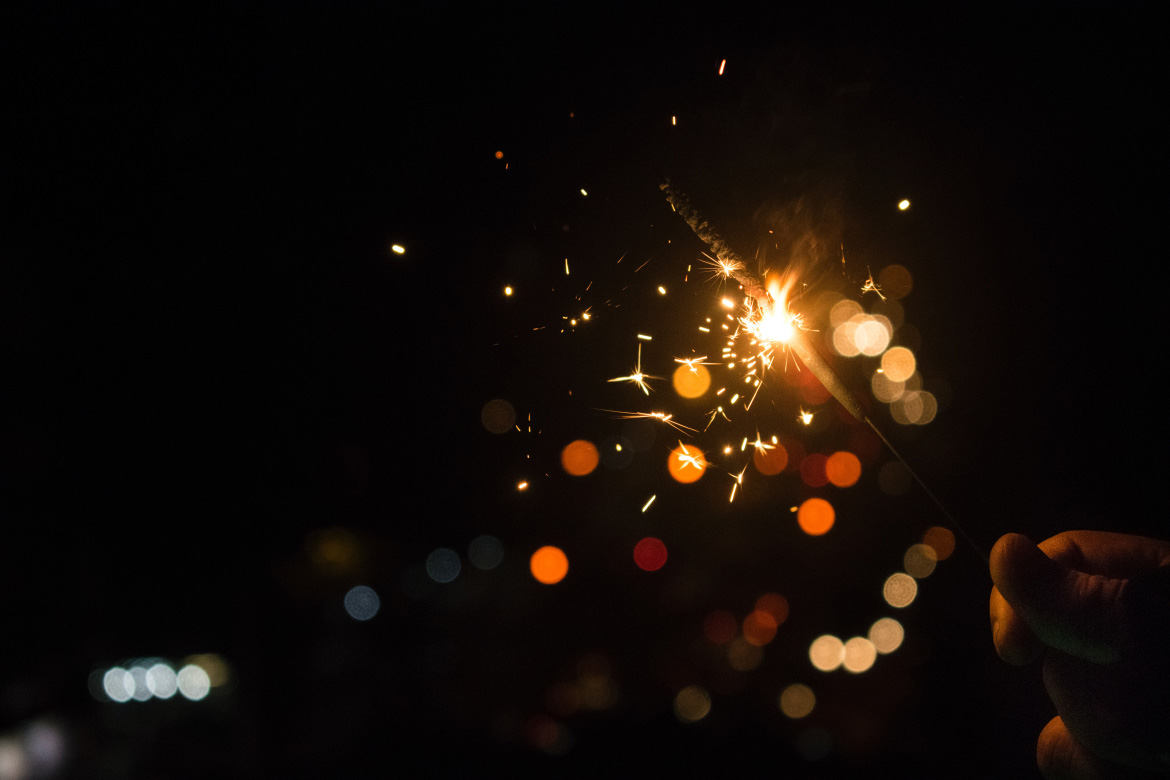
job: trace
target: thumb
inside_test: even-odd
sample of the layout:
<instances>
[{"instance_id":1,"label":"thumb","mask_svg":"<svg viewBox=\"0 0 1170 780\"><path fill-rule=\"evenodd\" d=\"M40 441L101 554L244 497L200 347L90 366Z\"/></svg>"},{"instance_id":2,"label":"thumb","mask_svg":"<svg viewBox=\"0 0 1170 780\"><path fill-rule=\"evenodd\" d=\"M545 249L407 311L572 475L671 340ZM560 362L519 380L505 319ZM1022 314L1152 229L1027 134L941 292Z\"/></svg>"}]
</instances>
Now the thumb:
<instances>
[{"instance_id":1,"label":"thumb","mask_svg":"<svg viewBox=\"0 0 1170 780\"><path fill-rule=\"evenodd\" d=\"M1066 567L1051 559L1026 537L1018 534L1007 534L997 542L989 558L992 580L1004 598L1023 619L1041 643L1083 660L1103 664L1120 660L1119 644L1123 635L1123 610L1119 597L1126 580L1087 574Z\"/></svg>"}]
</instances>

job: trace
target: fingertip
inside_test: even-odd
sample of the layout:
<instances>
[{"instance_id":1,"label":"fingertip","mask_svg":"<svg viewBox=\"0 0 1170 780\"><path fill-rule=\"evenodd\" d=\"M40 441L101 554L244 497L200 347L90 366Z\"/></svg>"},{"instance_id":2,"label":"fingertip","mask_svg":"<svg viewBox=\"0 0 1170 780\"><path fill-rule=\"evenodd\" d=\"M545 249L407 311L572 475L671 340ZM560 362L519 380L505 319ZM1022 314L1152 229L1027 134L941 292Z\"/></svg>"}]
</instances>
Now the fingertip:
<instances>
[{"instance_id":1,"label":"fingertip","mask_svg":"<svg viewBox=\"0 0 1170 780\"><path fill-rule=\"evenodd\" d=\"M997 654L1006 663L1017 666L1027 665L1038 658L1042 648L1024 621L1017 616L998 590L992 587L989 607L992 637Z\"/></svg>"},{"instance_id":2,"label":"fingertip","mask_svg":"<svg viewBox=\"0 0 1170 780\"><path fill-rule=\"evenodd\" d=\"M1026 535L1015 533L1008 533L999 538L994 545L989 556L989 565L991 577L996 586L1002 590L1002 583L1010 579L1013 574L1013 567L1020 558L1028 555L1027 548L1038 549Z\"/></svg>"},{"instance_id":3,"label":"fingertip","mask_svg":"<svg viewBox=\"0 0 1170 780\"><path fill-rule=\"evenodd\" d=\"M1050 720L1042 730L1038 738L1036 758L1038 767L1045 780L1079 780L1093 776L1089 772L1091 768L1088 754L1074 739L1059 715Z\"/></svg>"},{"instance_id":4,"label":"fingertip","mask_svg":"<svg viewBox=\"0 0 1170 780\"><path fill-rule=\"evenodd\" d=\"M1107 761L1088 751L1070 732L1061 717L1057 716L1051 719L1041 732L1037 741L1037 764L1041 774L1047 780L1133 780L1154 776L1145 771Z\"/></svg>"}]
</instances>

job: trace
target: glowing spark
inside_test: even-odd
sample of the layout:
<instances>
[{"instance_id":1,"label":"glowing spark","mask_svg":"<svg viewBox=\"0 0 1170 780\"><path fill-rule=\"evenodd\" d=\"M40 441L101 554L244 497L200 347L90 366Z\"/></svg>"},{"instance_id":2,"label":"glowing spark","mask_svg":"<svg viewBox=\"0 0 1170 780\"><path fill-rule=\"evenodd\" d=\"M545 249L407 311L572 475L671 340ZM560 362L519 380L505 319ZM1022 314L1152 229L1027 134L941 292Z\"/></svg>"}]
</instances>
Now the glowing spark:
<instances>
[{"instance_id":1,"label":"glowing spark","mask_svg":"<svg viewBox=\"0 0 1170 780\"><path fill-rule=\"evenodd\" d=\"M697 375L698 373L696 366L703 365L718 365L718 363L701 362L706 360L706 355L694 358L682 359L676 358L675 362L686 365L692 373Z\"/></svg>"},{"instance_id":2,"label":"glowing spark","mask_svg":"<svg viewBox=\"0 0 1170 780\"><path fill-rule=\"evenodd\" d=\"M391 250L396 254L401 255L405 253L405 249L402 245L395 244L391 246Z\"/></svg>"},{"instance_id":3,"label":"glowing spark","mask_svg":"<svg viewBox=\"0 0 1170 780\"><path fill-rule=\"evenodd\" d=\"M635 367L631 375L614 378L606 381L611 382L630 381L639 387L647 396L651 390L646 382L647 379L659 379L660 377L649 376L642 373L641 366L641 344L638 345L638 355Z\"/></svg>"},{"instance_id":4,"label":"glowing spark","mask_svg":"<svg viewBox=\"0 0 1170 780\"><path fill-rule=\"evenodd\" d=\"M580 191L583 196L587 196L588 193L587 192L583 187Z\"/></svg>"},{"instance_id":5,"label":"glowing spark","mask_svg":"<svg viewBox=\"0 0 1170 780\"><path fill-rule=\"evenodd\" d=\"M518 491L525 491L528 487L528 482L524 481L518 483L517 488Z\"/></svg>"},{"instance_id":6,"label":"glowing spark","mask_svg":"<svg viewBox=\"0 0 1170 780\"><path fill-rule=\"evenodd\" d=\"M872 272L870 269L868 278L861 289L862 294L871 291L875 292L883 302L887 298L882 294L880 286L876 284L873 278Z\"/></svg>"},{"instance_id":7,"label":"glowing spark","mask_svg":"<svg viewBox=\"0 0 1170 780\"><path fill-rule=\"evenodd\" d=\"M726 59L723 59L721 63L719 68L718 75L722 76L724 73L724 71L726 63Z\"/></svg>"},{"instance_id":8,"label":"glowing spark","mask_svg":"<svg viewBox=\"0 0 1170 780\"><path fill-rule=\"evenodd\" d=\"M510 286L505 286L504 291L505 296L511 296L513 293L513 288Z\"/></svg>"},{"instance_id":9,"label":"glowing spark","mask_svg":"<svg viewBox=\"0 0 1170 780\"><path fill-rule=\"evenodd\" d=\"M662 412L632 412L619 410L599 409L599 411L604 411L619 415L619 419L652 419L657 420L672 427L681 432L685 432L698 433L697 429L695 429L673 420L673 414Z\"/></svg>"},{"instance_id":10,"label":"glowing spark","mask_svg":"<svg viewBox=\"0 0 1170 780\"><path fill-rule=\"evenodd\" d=\"M799 414L797 419L804 423L802 424L809 425L813 418L813 413L806 411L802 408Z\"/></svg>"},{"instance_id":11,"label":"glowing spark","mask_svg":"<svg viewBox=\"0 0 1170 780\"><path fill-rule=\"evenodd\" d=\"M657 288L660 295L666 295L666 289L662 286L660 286Z\"/></svg>"},{"instance_id":12,"label":"glowing spark","mask_svg":"<svg viewBox=\"0 0 1170 780\"><path fill-rule=\"evenodd\" d=\"M651 505L656 499L656 493L649 498L649 499L643 506L641 512L645 513Z\"/></svg>"},{"instance_id":13,"label":"glowing spark","mask_svg":"<svg viewBox=\"0 0 1170 780\"><path fill-rule=\"evenodd\" d=\"M707 413L711 416L710 417L704 429L706 432L717 416L722 416L725 421L731 422L724 412L722 407L720 406Z\"/></svg>"},{"instance_id":14,"label":"glowing spark","mask_svg":"<svg viewBox=\"0 0 1170 780\"><path fill-rule=\"evenodd\" d=\"M712 279L730 279L736 274L745 271L743 263L735 259L719 259L706 254L702 253L706 259L702 261L709 268L708 272Z\"/></svg>"},{"instance_id":15,"label":"glowing spark","mask_svg":"<svg viewBox=\"0 0 1170 780\"><path fill-rule=\"evenodd\" d=\"M676 116L672 116L671 121L672 126L677 125L677 118Z\"/></svg>"},{"instance_id":16,"label":"glowing spark","mask_svg":"<svg viewBox=\"0 0 1170 780\"><path fill-rule=\"evenodd\" d=\"M911 205L909 200L903 199L905 200L900 201L898 205L899 210L906 211Z\"/></svg>"},{"instance_id":17,"label":"glowing spark","mask_svg":"<svg viewBox=\"0 0 1170 780\"><path fill-rule=\"evenodd\" d=\"M689 465L701 471L706 469L709 464L703 459L701 454L693 456L680 439L679 444L681 451L677 457L683 464L681 468L684 468Z\"/></svg>"},{"instance_id":18,"label":"glowing spark","mask_svg":"<svg viewBox=\"0 0 1170 780\"><path fill-rule=\"evenodd\" d=\"M739 474L730 474L731 478L735 481L730 494L729 503L734 501L735 494L740 485L742 485L743 477L746 471L746 464Z\"/></svg>"},{"instance_id":19,"label":"glowing spark","mask_svg":"<svg viewBox=\"0 0 1170 780\"><path fill-rule=\"evenodd\" d=\"M637 334L637 338L641 340L647 341L651 341L652 340L652 336L643 334Z\"/></svg>"},{"instance_id":20,"label":"glowing spark","mask_svg":"<svg viewBox=\"0 0 1170 780\"><path fill-rule=\"evenodd\" d=\"M570 274L568 259L566 258L564 260L564 264L566 276Z\"/></svg>"},{"instance_id":21,"label":"glowing spark","mask_svg":"<svg viewBox=\"0 0 1170 780\"><path fill-rule=\"evenodd\" d=\"M756 451L761 453L765 453L769 450L775 449L775 445L764 442L761 438L757 429L757 437L755 441L751 442Z\"/></svg>"}]
</instances>

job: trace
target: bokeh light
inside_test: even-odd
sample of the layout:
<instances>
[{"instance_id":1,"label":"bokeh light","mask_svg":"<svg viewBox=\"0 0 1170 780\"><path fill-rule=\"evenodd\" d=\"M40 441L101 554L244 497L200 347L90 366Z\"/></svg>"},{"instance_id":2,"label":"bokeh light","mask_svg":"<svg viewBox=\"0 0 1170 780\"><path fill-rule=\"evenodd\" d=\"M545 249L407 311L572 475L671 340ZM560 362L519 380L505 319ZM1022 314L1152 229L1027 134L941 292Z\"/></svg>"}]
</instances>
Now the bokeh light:
<instances>
[{"instance_id":1,"label":"bokeh light","mask_svg":"<svg viewBox=\"0 0 1170 780\"><path fill-rule=\"evenodd\" d=\"M856 455L848 451L839 451L829 456L825 464L825 473L828 481L838 487L849 487L855 484L859 480L861 473L861 464Z\"/></svg>"},{"instance_id":2,"label":"bokeh light","mask_svg":"<svg viewBox=\"0 0 1170 780\"><path fill-rule=\"evenodd\" d=\"M132 678L127 670L121 667L113 667L104 674L102 682L102 689L106 696L113 701L121 703L129 701L133 697L134 683Z\"/></svg>"},{"instance_id":3,"label":"bokeh light","mask_svg":"<svg viewBox=\"0 0 1170 780\"><path fill-rule=\"evenodd\" d=\"M863 314L863 309L861 305L852 299L843 298L833 305L830 311L830 324L835 328L849 321L855 316Z\"/></svg>"},{"instance_id":4,"label":"bokeh light","mask_svg":"<svg viewBox=\"0 0 1170 780\"><path fill-rule=\"evenodd\" d=\"M909 209L911 204L909 200L903 198L898 204L898 210L905 211Z\"/></svg>"},{"instance_id":5,"label":"bokeh light","mask_svg":"<svg viewBox=\"0 0 1170 780\"><path fill-rule=\"evenodd\" d=\"M845 357L855 357L860 354L855 337L858 326L857 319L851 319L834 328L832 335L832 343L836 352Z\"/></svg>"},{"instance_id":6,"label":"bokeh light","mask_svg":"<svg viewBox=\"0 0 1170 780\"><path fill-rule=\"evenodd\" d=\"M809 686L797 682L784 688L779 697L779 706L784 715L792 719L800 719L809 715L815 707L816 701L815 694Z\"/></svg>"},{"instance_id":7,"label":"bokeh light","mask_svg":"<svg viewBox=\"0 0 1170 780\"><path fill-rule=\"evenodd\" d=\"M766 645L774 639L777 632L778 622L769 612L757 609L748 615L743 622L743 635L745 640L751 644L758 646Z\"/></svg>"},{"instance_id":8,"label":"bokeh light","mask_svg":"<svg viewBox=\"0 0 1170 780\"><path fill-rule=\"evenodd\" d=\"M582 439L571 442L562 449L561 458L562 466L565 472L574 476L584 476L593 472L599 463L600 457L598 450L592 442Z\"/></svg>"},{"instance_id":9,"label":"bokeh light","mask_svg":"<svg viewBox=\"0 0 1170 780\"><path fill-rule=\"evenodd\" d=\"M840 667L844 661L845 649L844 644L838 637L831 635L821 635L810 644L809 657L814 667L821 671L827 672L832 671Z\"/></svg>"},{"instance_id":10,"label":"bokeh light","mask_svg":"<svg viewBox=\"0 0 1170 780\"><path fill-rule=\"evenodd\" d=\"M777 443L770 449L756 449L753 454L753 463L757 471L763 475L770 476L778 474L784 470L789 460L788 452L782 444Z\"/></svg>"},{"instance_id":11,"label":"bokeh light","mask_svg":"<svg viewBox=\"0 0 1170 780\"><path fill-rule=\"evenodd\" d=\"M227 684L230 677L229 666L224 657L216 653L199 653L187 657L184 661L184 665L194 665L204 670L208 677L209 683L213 688Z\"/></svg>"},{"instance_id":12,"label":"bokeh light","mask_svg":"<svg viewBox=\"0 0 1170 780\"><path fill-rule=\"evenodd\" d=\"M926 391L915 390L905 392L897 401L891 404L890 411L893 419L903 425L924 425L932 421L937 413L937 401L933 394Z\"/></svg>"},{"instance_id":13,"label":"bokeh light","mask_svg":"<svg viewBox=\"0 0 1170 780\"><path fill-rule=\"evenodd\" d=\"M929 546L934 550L937 560L941 561L950 557L955 547L955 537L952 531L944 527L935 526L928 529L923 536L923 543Z\"/></svg>"},{"instance_id":14,"label":"bokeh light","mask_svg":"<svg viewBox=\"0 0 1170 780\"><path fill-rule=\"evenodd\" d=\"M433 581L443 584L452 582L459 576L461 569L461 561L457 552L448 548L438 548L429 554L425 563L426 573Z\"/></svg>"},{"instance_id":15,"label":"bokeh light","mask_svg":"<svg viewBox=\"0 0 1170 780\"><path fill-rule=\"evenodd\" d=\"M904 629L901 623L895 619L886 617L878 620L873 623L868 633L868 637L878 653L885 654L892 653L900 647L904 639Z\"/></svg>"},{"instance_id":16,"label":"bokeh light","mask_svg":"<svg viewBox=\"0 0 1170 780\"><path fill-rule=\"evenodd\" d=\"M674 710L677 718L684 723L693 723L703 719L711 711L711 697L705 689L697 685L692 685L681 690L676 696L674 702Z\"/></svg>"},{"instance_id":17,"label":"bokeh light","mask_svg":"<svg viewBox=\"0 0 1170 780\"><path fill-rule=\"evenodd\" d=\"M636 565L644 571L657 571L665 565L668 556L665 544L659 539L652 537L646 537L639 541L634 548L633 555Z\"/></svg>"},{"instance_id":18,"label":"bokeh light","mask_svg":"<svg viewBox=\"0 0 1170 780\"><path fill-rule=\"evenodd\" d=\"M882 290L884 295L894 300L900 300L904 298L911 292L913 285L912 275L908 269L897 264L884 267L878 274L878 283Z\"/></svg>"},{"instance_id":19,"label":"bokeh light","mask_svg":"<svg viewBox=\"0 0 1170 780\"><path fill-rule=\"evenodd\" d=\"M885 317L878 315L871 315L858 321L857 327L853 333L854 345L859 353L868 356L876 356L881 354L889 344L892 333L892 327Z\"/></svg>"},{"instance_id":20,"label":"bokeh light","mask_svg":"<svg viewBox=\"0 0 1170 780\"><path fill-rule=\"evenodd\" d=\"M703 632L705 637L715 645L724 645L732 641L738 634L738 622L733 614L726 610L715 610L708 614L703 622Z\"/></svg>"},{"instance_id":21,"label":"bokeh light","mask_svg":"<svg viewBox=\"0 0 1170 780\"><path fill-rule=\"evenodd\" d=\"M501 399L494 399L486 403L481 409L481 421L486 430L495 434L501 434L513 429L516 416L514 407L508 401Z\"/></svg>"},{"instance_id":22,"label":"bokeh light","mask_svg":"<svg viewBox=\"0 0 1170 780\"><path fill-rule=\"evenodd\" d=\"M882 371L891 383L904 382L910 378L916 371L916 359L914 353L908 348L901 346L897 346L889 349L882 355L881 362Z\"/></svg>"},{"instance_id":23,"label":"bokeh light","mask_svg":"<svg viewBox=\"0 0 1170 780\"><path fill-rule=\"evenodd\" d=\"M354 619L360 621L366 621L372 619L380 609L380 599L378 595L371 587L360 585L352 588L346 593L343 601L346 612Z\"/></svg>"},{"instance_id":24,"label":"bokeh light","mask_svg":"<svg viewBox=\"0 0 1170 780\"><path fill-rule=\"evenodd\" d=\"M844 654L843 665L846 670L852 673L861 673L871 668L875 662L877 653L873 642L864 637L853 637L844 644Z\"/></svg>"},{"instance_id":25,"label":"bokeh light","mask_svg":"<svg viewBox=\"0 0 1170 780\"><path fill-rule=\"evenodd\" d=\"M560 548L553 546L544 546L532 554L530 561L530 571L535 579L544 584L555 584L563 580L567 573L569 565L567 557Z\"/></svg>"},{"instance_id":26,"label":"bokeh light","mask_svg":"<svg viewBox=\"0 0 1170 780\"><path fill-rule=\"evenodd\" d=\"M195 664L189 664L180 669L177 675L177 686L181 695L192 701L197 701L206 697L210 690L210 679L205 670Z\"/></svg>"},{"instance_id":27,"label":"bokeh light","mask_svg":"<svg viewBox=\"0 0 1170 780\"><path fill-rule=\"evenodd\" d=\"M828 476L826 472L827 456L820 453L812 453L803 458L800 465L801 480L810 487L822 487L828 483Z\"/></svg>"},{"instance_id":28,"label":"bokeh light","mask_svg":"<svg viewBox=\"0 0 1170 780\"><path fill-rule=\"evenodd\" d=\"M875 398L884 403L891 403L899 399L905 391L905 383L901 381L892 381L884 371L876 370L871 378L870 385Z\"/></svg>"},{"instance_id":29,"label":"bokeh light","mask_svg":"<svg viewBox=\"0 0 1170 780\"><path fill-rule=\"evenodd\" d=\"M765 612L771 615L778 626L783 624L787 619L789 612L789 605L787 599L782 595L775 593L766 593L758 598L755 605L755 610Z\"/></svg>"},{"instance_id":30,"label":"bokeh light","mask_svg":"<svg viewBox=\"0 0 1170 780\"><path fill-rule=\"evenodd\" d=\"M711 383L710 373L705 366L698 364L682 364L672 374L672 384L675 391L681 398L692 399L699 398L707 392Z\"/></svg>"},{"instance_id":31,"label":"bokeh light","mask_svg":"<svg viewBox=\"0 0 1170 780\"><path fill-rule=\"evenodd\" d=\"M763 651L760 646L752 643L744 637L740 636L735 639L727 646L728 662L729 666L736 671L745 672L751 671L759 667L763 660Z\"/></svg>"},{"instance_id":32,"label":"bokeh light","mask_svg":"<svg viewBox=\"0 0 1170 780\"><path fill-rule=\"evenodd\" d=\"M804 501L800 506L797 513L798 522L802 530L810 536L817 536L825 534L833 527L835 520L835 512L831 504L822 498L812 497Z\"/></svg>"},{"instance_id":33,"label":"bokeh light","mask_svg":"<svg viewBox=\"0 0 1170 780\"><path fill-rule=\"evenodd\" d=\"M171 666L165 663L160 662L153 665L146 670L145 681L147 687L153 696L164 700L169 699L177 692L177 675Z\"/></svg>"},{"instance_id":34,"label":"bokeh light","mask_svg":"<svg viewBox=\"0 0 1170 780\"><path fill-rule=\"evenodd\" d=\"M692 445L688 446L680 442L679 446L672 450L668 457L668 470L672 478L681 483L686 484L693 483L702 477L709 465L698 448Z\"/></svg>"},{"instance_id":35,"label":"bokeh light","mask_svg":"<svg viewBox=\"0 0 1170 780\"><path fill-rule=\"evenodd\" d=\"M917 581L908 574L899 572L892 575L885 582L883 588L883 597L889 605L898 608L903 608L909 606L917 596Z\"/></svg>"},{"instance_id":36,"label":"bokeh light","mask_svg":"<svg viewBox=\"0 0 1170 780\"><path fill-rule=\"evenodd\" d=\"M338 527L329 527L312 532L306 537L305 548L314 567L320 572L332 575L339 575L352 570L359 564L361 549L356 535L349 529Z\"/></svg>"},{"instance_id":37,"label":"bokeh light","mask_svg":"<svg viewBox=\"0 0 1170 780\"><path fill-rule=\"evenodd\" d=\"M480 535L469 544L468 556L473 565L480 570L491 570L500 565L504 556L504 548L499 539L490 535Z\"/></svg>"},{"instance_id":38,"label":"bokeh light","mask_svg":"<svg viewBox=\"0 0 1170 780\"><path fill-rule=\"evenodd\" d=\"M937 564L937 557L933 548L925 544L915 544L908 548L903 559L905 571L916 579L922 579L930 575L934 570Z\"/></svg>"}]
</instances>

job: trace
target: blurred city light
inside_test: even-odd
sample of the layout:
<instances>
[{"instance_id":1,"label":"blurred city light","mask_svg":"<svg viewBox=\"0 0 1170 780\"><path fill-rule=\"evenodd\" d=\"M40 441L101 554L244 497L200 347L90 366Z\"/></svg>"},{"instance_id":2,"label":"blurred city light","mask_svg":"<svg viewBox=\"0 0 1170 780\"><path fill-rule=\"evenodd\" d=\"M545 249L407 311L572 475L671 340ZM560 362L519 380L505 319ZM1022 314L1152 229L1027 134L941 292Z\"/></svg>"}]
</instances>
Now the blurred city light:
<instances>
[{"instance_id":1,"label":"blurred city light","mask_svg":"<svg viewBox=\"0 0 1170 780\"><path fill-rule=\"evenodd\" d=\"M706 717L711 708L711 701L710 696L704 688L693 684L681 690L675 697L674 708L677 718L684 723L694 723Z\"/></svg>"},{"instance_id":2,"label":"blurred city light","mask_svg":"<svg viewBox=\"0 0 1170 780\"><path fill-rule=\"evenodd\" d=\"M178 693L188 700L199 701L207 696L211 688L226 684L228 677L227 664L219 654L207 653L188 657L177 673L173 664L161 658L139 659L127 661L91 675L90 692L97 700L117 703L146 702L153 699L170 700Z\"/></svg>"},{"instance_id":3,"label":"blurred city light","mask_svg":"<svg viewBox=\"0 0 1170 780\"><path fill-rule=\"evenodd\" d=\"M821 635L810 644L809 657L814 667L821 671L828 672L837 669L845 662L845 645L838 637L831 635Z\"/></svg>"},{"instance_id":4,"label":"blurred city light","mask_svg":"<svg viewBox=\"0 0 1170 780\"><path fill-rule=\"evenodd\" d=\"M468 556L474 566L481 570L491 570L499 566L503 559L505 552L503 544L496 537L489 535L480 535L469 544Z\"/></svg>"},{"instance_id":5,"label":"blurred city light","mask_svg":"<svg viewBox=\"0 0 1170 780\"><path fill-rule=\"evenodd\" d=\"M516 414L513 405L504 399L494 399L486 403L481 409L481 421L486 430L495 434L501 434L512 430L515 424Z\"/></svg>"},{"instance_id":6,"label":"blurred city light","mask_svg":"<svg viewBox=\"0 0 1170 780\"><path fill-rule=\"evenodd\" d=\"M380 609L380 599L376 592L368 586L358 585L349 590L345 595L343 602L346 611L354 620L365 621L372 619Z\"/></svg>"},{"instance_id":7,"label":"blurred city light","mask_svg":"<svg viewBox=\"0 0 1170 780\"><path fill-rule=\"evenodd\" d=\"M900 647L904 639L904 629L900 622L892 618L886 618L877 619L868 632L868 637L878 653L885 654L891 653Z\"/></svg>"},{"instance_id":8,"label":"blurred city light","mask_svg":"<svg viewBox=\"0 0 1170 780\"><path fill-rule=\"evenodd\" d=\"M889 605L898 608L903 608L910 605L914 600L917 594L917 581L909 575L904 573L896 573L888 577L883 587L883 597Z\"/></svg>"},{"instance_id":9,"label":"blurred city light","mask_svg":"<svg viewBox=\"0 0 1170 780\"><path fill-rule=\"evenodd\" d=\"M815 709L816 697L811 688L803 684L795 683L786 687L781 693L779 699L779 706L784 715L792 719L799 719L807 716Z\"/></svg>"},{"instance_id":10,"label":"blurred city light","mask_svg":"<svg viewBox=\"0 0 1170 780\"><path fill-rule=\"evenodd\" d=\"M461 569L461 561L458 553L448 548L438 548L430 553L426 560L425 566L427 574L434 581L443 584L452 582L459 576Z\"/></svg>"},{"instance_id":11,"label":"blurred city light","mask_svg":"<svg viewBox=\"0 0 1170 780\"><path fill-rule=\"evenodd\" d=\"M536 580L544 584L555 584L560 582L567 574L569 563L566 555L560 548L553 546L543 546L533 553L530 560L530 571Z\"/></svg>"}]
</instances>

